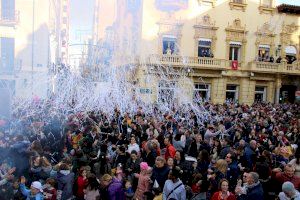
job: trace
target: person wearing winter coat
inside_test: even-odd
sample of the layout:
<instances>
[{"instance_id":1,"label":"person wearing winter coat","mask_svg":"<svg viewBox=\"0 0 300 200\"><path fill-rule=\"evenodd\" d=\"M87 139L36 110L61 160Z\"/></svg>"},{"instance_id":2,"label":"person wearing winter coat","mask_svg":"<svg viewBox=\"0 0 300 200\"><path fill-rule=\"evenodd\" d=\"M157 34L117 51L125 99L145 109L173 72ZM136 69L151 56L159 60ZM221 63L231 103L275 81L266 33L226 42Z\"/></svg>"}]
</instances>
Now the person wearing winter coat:
<instances>
[{"instance_id":1,"label":"person wearing winter coat","mask_svg":"<svg viewBox=\"0 0 300 200\"><path fill-rule=\"evenodd\" d=\"M20 188L20 189L22 193L26 198L26 200L43 200L43 195L42 184L40 182L36 181L32 182L30 189L27 189L25 185L26 180L25 177L21 177Z\"/></svg>"},{"instance_id":2,"label":"person wearing winter coat","mask_svg":"<svg viewBox=\"0 0 300 200\"><path fill-rule=\"evenodd\" d=\"M73 196L73 189L74 177L74 173L70 171L70 170L67 164L63 163L60 166L59 171L57 174L58 189L60 198L58 199L67 200L68 200L72 198Z\"/></svg>"},{"instance_id":3,"label":"person wearing winter coat","mask_svg":"<svg viewBox=\"0 0 300 200\"><path fill-rule=\"evenodd\" d=\"M157 157L155 161L155 165L153 169L151 179L154 184L156 180L158 184L161 189L164 187L165 182L168 178L169 171L170 169L165 165L165 161L166 162L164 158L159 156L160 157Z\"/></svg>"},{"instance_id":4,"label":"person wearing winter coat","mask_svg":"<svg viewBox=\"0 0 300 200\"><path fill-rule=\"evenodd\" d=\"M101 183L106 189L106 199L104 196L103 199L116 200L125 200L125 191L124 193L122 182L120 181L116 178L114 178L108 174L104 174L101 179Z\"/></svg>"},{"instance_id":5,"label":"person wearing winter coat","mask_svg":"<svg viewBox=\"0 0 300 200\"><path fill-rule=\"evenodd\" d=\"M259 181L259 175L255 172L250 172L247 177L246 182L247 183L246 190L246 194L241 190L236 190L236 192L238 196L237 200L264 200L264 192L261 184Z\"/></svg>"},{"instance_id":6,"label":"person wearing winter coat","mask_svg":"<svg viewBox=\"0 0 300 200\"><path fill-rule=\"evenodd\" d=\"M88 184L87 179L87 171L83 169L82 168L79 172L79 174L78 178L77 178L75 183L76 187L75 195L78 200L83 200L84 198L84 190L87 184Z\"/></svg>"},{"instance_id":7,"label":"person wearing winter coat","mask_svg":"<svg viewBox=\"0 0 300 200\"><path fill-rule=\"evenodd\" d=\"M134 196L134 199L144 199L144 193L149 191L150 189L150 180L151 169L146 162L142 162L140 165L141 172L139 173L141 174L136 174L136 176L138 179L138 184L137 189Z\"/></svg>"}]
</instances>

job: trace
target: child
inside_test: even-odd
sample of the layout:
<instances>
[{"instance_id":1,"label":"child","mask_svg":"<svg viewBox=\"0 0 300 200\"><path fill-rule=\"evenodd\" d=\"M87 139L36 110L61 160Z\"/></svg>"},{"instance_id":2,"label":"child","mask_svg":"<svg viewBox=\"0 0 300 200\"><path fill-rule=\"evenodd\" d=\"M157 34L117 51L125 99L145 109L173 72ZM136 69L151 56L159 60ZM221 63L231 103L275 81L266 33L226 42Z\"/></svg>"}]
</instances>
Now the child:
<instances>
[{"instance_id":1,"label":"child","mask_svg":"<svg viewBox=\"0 0 300 200\"><path fill-rule=\"evenodd\" d=\"M26 180L25 177L21 177L20 189L22 193L26 198L27 199L43 200L43 195L42 184L38 181L36 181L32 182L30 189L27 189L25 185Z\"/></svg>"},{"instance_id":2,"label":"child","mask_svg":"<svg viewBox=\"0 0 300 200\"><path fill-rule=\"evenodd\" d=\"M140 173L135 175L138 179L138 184L137 189L134 196L135 199L144 199L144 193L150 191L150 179L151 169L146 162L142 162L140 165L141 172Z\"/></svg>"},{"instance_id":3,"label":"child","mask_svg":"<svg viewBox=\"0 0 300 200\"><path fill-rule=\"evenodd\" d=\"M125 184L125 190L126 200L132 200L134 195L134 191L133 191L131 182L128 180L127 180Z\"/></svg>"},{"instance_id":4,"label":"child","mask_svg":"<svg viewBox=\"0 0 300 200\"><path fill-rule=\"evenodd\" d=\"M56 200L57 196L57 191L55 187L55 180L51 178L48 178L46 181L46 185L45 183L43 191L44 196L44 200Z\"/></svg>"}]
</instances>

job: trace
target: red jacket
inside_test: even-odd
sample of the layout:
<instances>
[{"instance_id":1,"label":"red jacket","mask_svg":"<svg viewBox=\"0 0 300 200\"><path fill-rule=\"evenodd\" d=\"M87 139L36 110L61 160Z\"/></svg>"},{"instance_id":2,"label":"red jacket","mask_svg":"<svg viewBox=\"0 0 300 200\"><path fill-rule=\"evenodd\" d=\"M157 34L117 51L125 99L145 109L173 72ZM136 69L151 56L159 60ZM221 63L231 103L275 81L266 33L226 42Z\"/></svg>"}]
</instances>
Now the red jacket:
<instances>
[{"instance_id":1,"label":"red jacket","mask_svg":"<svg viewBox=\"0 0 300 200\"><path fill-rule=\"evenodd\" d=\"M211 200L236 200L236 198L234 194L230 193L231 194L227 197L229 198L223 199L221 197L221 192L219 191L217 192L215 192L212 197Z\"/></svg>"},{"instance_id":2,"label":"red jacket","mask_svg":"<svg viewBox=\"0 0 300 200\"><path fill-rule=\"evenodd\" d=\"M84 198L84 191L85 187L87 184L87 179L83 179L83 178L84 177L80 176L78 177L76 182L77 186L76 196L80 198Z\"/></svg>"},{"instance_id":3,"label":"red jacket","mask_svg":"<svg viewBox=\"0 0 300 200\"><path fill-rule=\"evenodd\" d=\"M273 172L273 178L279 182L281 184L282 184L287 181L292 182L295 188L295 189L299 190L300 188L300 177L299 177L295 175L293 177L289 177L283 172L279 172L274 174Z\"/></svg>"},{"instance_id":4,"label":"red jacket","mask_svg":"<svg viewBox=\"0 0 300 200\"><path fill-rule=\"evenodd\" d=\"M165 156L166 162L169 157L174 158L175 156L176 150L173 145L169 144L171 145L168 145L166 148Z\"/></svg>"}]
</instances>

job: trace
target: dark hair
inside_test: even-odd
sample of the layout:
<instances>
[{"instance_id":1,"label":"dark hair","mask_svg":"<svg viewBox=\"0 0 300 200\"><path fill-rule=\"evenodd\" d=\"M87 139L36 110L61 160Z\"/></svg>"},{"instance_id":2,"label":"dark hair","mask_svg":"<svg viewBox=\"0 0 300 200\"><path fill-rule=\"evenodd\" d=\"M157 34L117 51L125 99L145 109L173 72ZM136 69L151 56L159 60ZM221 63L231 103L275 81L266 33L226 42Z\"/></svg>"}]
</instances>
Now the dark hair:
<instances>
[{"instance_id":1,"label":"dark hair","mask_svg":"<svg viewBox=\"0 0 300 200\"><path fill-rule=\"evenodd\" d=\"M94 174L90 174L90 176L88 178L88 183L87 188L88 186L90 190L96 190L98 189L100 184L99 183L95 175Z\"/></svg>"},{"instance_id":2,"label":"dark hair","mask_svg":"<svg viewBox=\"0 0 300 200\"><path fill-rule=\"evenodd\" d=\"M177 166L173 168L170 170L172 177L173 175L176 179L181 177L182 172L183 173L181 169Z\"/></svg>"},{"instance_id":3,"label":"dark hair","mask_svg":"<svg viewBox=\"0 0 300 200\"><path fill-rule=\"evenodd\" d=\"M55 187L56 183L55 179L51 178L48 178L46 181L46 183L48 183L53 187Z\"/></svg>"},{"instance_id":4,"label":"dark hair","mask_svg":"<svg viewBox=\"0 0 300 200\"><path fill-rule=\"evenodd\" d=\"M131 153L132 154L138 155L137 151L136 150L132 150Z\"/></svg>"},{"instance_id":5,"label":"dark hair","mask_svg":"<svg viewBox=\"0 0 300 200\"><path fill-rule=\"evenodd\" d=\"M209 154L207 150L204 149L200 151L199 154L199 158L197 158L201 161L205 161L210 162L210 158Z\"/></svg>"},{"instance_id":6,"label":"dark hair","mask_svg":"<svg viewBox=\"0 0 300 200\"><path fill-rule=\"evenodd\" d=\"M177 141L180 141L182 134L176 134L174 138L176 142Z\"/></svg>"},{"instance_id":7,"label":"dark hair","mask_svg":"<svg viewBox=\"0 0 300 200\"><path fill-rule=\"evenodd\" d=\"M59 168L59 170L69 170L69 166L67 164L63 163L62 163Z\"/></svg>"}]
</instances>

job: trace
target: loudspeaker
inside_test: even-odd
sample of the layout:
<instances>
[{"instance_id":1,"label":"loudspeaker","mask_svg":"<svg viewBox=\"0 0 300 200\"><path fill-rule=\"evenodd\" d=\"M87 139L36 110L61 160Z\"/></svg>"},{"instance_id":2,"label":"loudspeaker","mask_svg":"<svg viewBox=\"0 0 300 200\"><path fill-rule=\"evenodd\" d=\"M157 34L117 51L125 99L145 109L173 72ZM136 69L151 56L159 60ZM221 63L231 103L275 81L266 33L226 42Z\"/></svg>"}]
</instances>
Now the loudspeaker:
<instances>
[{"instance_id":1,"label":"loudspeaker","mask_svg":"<svg viewBox=\"0 0 300 200\"><path fill-rule=\"evenodd\" d=\"M1 118L5 117L3 118L10 119L11 117L11 94L9 90L9 89L4 88L0 88L0 118Z\"/></svg>"}]
</instances>

